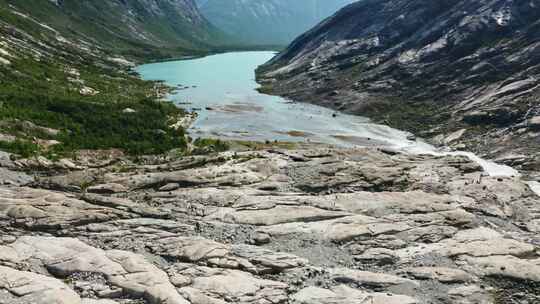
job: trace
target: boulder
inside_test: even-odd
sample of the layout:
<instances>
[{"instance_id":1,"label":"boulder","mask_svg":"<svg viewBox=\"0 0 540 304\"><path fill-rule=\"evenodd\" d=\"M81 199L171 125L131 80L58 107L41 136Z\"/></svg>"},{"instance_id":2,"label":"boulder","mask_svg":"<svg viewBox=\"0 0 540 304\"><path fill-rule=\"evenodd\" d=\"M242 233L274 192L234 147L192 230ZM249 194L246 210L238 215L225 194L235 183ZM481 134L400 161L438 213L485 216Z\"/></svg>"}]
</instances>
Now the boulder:
<instances>
[{"instance_id":1,"label":"boulder","mask_svg":"<svg viewBox=\"0 0 540 304\"><path fill-rule=\"evenodd\" d=\"M19 271L8 267L0 266L0 292L2 289L6 290L14 296L15 303L28 304L81 304L81 299L77 293L60 280L31 272Z\"/></svg>"},{"instance_id":2,"label":"boulder","mask_svg":"<svg viewBox=\"0 0 540 304\"><path fill-rule=\"evenodd\" d=\"M0 246L0 262L15 264L31 260L37 261L53 275L63 278L73 274L81 272L103 274L112 285L122 288L124 292L134 297L143 297L151 304L189 304L176 290L169 280L167 274L149 262L142 256L129 252L117 250L106 251L89 246L76 239L66 238L36 237L21 237L14 243L7 246Z\"/></svg>"}]
</instances>

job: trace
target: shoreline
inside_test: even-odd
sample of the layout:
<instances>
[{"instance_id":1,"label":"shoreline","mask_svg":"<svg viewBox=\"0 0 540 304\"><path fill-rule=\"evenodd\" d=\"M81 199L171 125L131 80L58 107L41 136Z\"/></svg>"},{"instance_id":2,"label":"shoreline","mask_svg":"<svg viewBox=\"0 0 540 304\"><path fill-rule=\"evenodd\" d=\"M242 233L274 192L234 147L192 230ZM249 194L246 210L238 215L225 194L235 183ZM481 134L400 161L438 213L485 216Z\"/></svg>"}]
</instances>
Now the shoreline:
<instances>
[{"instance_id":1,"label":"shoreline","mask_svg":"<svg viewBox=\"0 0 540 304\"><path fill-rule=\"evenodd\" d=\"M484 159L472 152L464 151L451 151L445 152L444 149L452 149L448 146L445 145L441 146L432 146L433 149L429 151L428 150L416 151L405 148L398 148L399 150L415 154L452 155L459 155L466 156L473 161L481 165L489 175L511 176L515 176L519 174L515 169L505 165L497 164L493 161ZM235 137L219 135L213 136L196 135L192 138L200 138L217 139L232 142L242 140L242 137ZM261 83L260 75L258 69L255 69L256 83L260 86L264 85L264 82ZM413 142L421 142L425 140L417 134L411 133L414 137ZM260 142L274 142L278 138L267 138L265 139L258 140ZM197 115L191 117L190 122L191 127L197 118ZM314 104L301 101L292 100L294 102L300 104ZM191 60L201 58L203 58L194 56L194 57L185 58L182 60ZM259 92L262 94L272 96L280 96L278 95L274 95L269 92ZM298 141L290 140L289 143L294 144L300 143L303 141ZM205 57L219 55L225 53L217 53L204 56ZM338 115L347 114L339 110L332 109L339 113ZM362 147L362 145L356 145L353 140L350 145ZM193 136L195 130L191 130L189 135ZM409 132L400 129L395 129L398 131L403 132ZM383 126L391 127L388 125L383 123ZM161 83L167 85L162 79ZM238 53L240 52L226 52L229 53ZM167 94L174 94L174 92L170 92ZM287 131L290 132L300 132L298 131ZM169 101L177 106L173 101ZM248 141L253 141L257 142L257 140L250 140ZM338 133L334 136L340 136ZM393 146L390 142L390 148ZM186 130L190 129L188 126ZM246 52L245 50L240 53ZM140 65L135 68L141 67ZM164 61L165 63L170 61ZM196 111L191 113L197 113Z\"/></svg>"}]
</instances>

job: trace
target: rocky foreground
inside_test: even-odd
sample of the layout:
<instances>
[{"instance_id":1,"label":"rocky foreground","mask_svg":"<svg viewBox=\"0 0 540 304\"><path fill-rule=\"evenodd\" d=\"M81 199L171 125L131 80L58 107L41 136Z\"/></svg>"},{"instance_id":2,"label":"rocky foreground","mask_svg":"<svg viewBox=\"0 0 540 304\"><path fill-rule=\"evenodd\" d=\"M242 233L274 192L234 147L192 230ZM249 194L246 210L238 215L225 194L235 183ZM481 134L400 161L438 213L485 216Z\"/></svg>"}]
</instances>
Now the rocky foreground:
<instances>
[{"instance_id":1,"label":"rocky foreground","mask_svg":"<svg viewBox=\"0 0 540 304\"><path fill-rule=\"evenodd\" d=\"M8 154L0 157L2 185L0 191L0 303L29 303L110 304L117 303L216 304L220 303L371 304L453 303L458 304L540 303L540 200L520 178L487 177L478 165L462 157L413 156L372 149L345 150L318 149L298 151L260 151L180 158L146 158L134 163L119 155L102 158L92 155L52 163L44 160L11 161Z\"/></svg>"}]
</instances>

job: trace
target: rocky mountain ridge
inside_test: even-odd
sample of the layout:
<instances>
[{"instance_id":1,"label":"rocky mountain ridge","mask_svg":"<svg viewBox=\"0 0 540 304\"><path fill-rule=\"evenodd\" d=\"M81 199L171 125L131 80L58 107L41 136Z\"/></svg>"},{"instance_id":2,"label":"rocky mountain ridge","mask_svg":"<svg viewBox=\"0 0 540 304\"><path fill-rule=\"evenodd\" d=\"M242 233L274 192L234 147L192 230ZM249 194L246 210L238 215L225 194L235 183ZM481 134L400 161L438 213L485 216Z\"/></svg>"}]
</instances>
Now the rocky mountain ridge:
<instances>
[{"instance_id":1,"label":"rocky mountain ridge","mask_svg":"<svg viewBox=\"0 0 540 304\"><path fill-rule=\"evenodd\" d=\"M539 98L540 54L540 38L537 34L540 26L540 3L534 0L530 1L483 0L479 1L454 0L441 2L433 1L369 0L352 4L297 39L284 51L260 69L259 76L265 91L370 117L403 129L409 129L440 143L452 144L459 149L470 149L484 153L488 157L506 159L520 159L514 164L536 170L538 166L539 137L537 132L540 110Z\"/></svg>"}]
</instances>

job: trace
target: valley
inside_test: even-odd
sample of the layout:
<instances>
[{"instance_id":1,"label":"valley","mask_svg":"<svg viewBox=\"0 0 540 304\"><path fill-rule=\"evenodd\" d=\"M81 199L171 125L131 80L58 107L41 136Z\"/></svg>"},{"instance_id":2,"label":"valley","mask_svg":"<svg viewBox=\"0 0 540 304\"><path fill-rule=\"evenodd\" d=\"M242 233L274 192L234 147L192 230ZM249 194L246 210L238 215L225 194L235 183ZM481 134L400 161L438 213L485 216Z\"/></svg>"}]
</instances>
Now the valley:
<instances>
[{"instance_id":1,"label":"valley","mask_svg":"<svg viewBox=\"0 0 540 304\"><path fill-rule=\"evenodd\" d=\"M0 304L540 304L540 180L537 119L538 1L490 1L364 0L359 1L201 0L50 0L45 2L0 0Z\"/></svg>"},{"instance_id":2,"label":"valley","mask_svg":"<svg viewBox=\"0 0 540 304\"><path fill-rule=\"evenodd\" d=\"M252 0L248 1L238 0L196 0L202 15L206 17L210 22L229 35L248 45L263 46L275 48L281 48L291 42L295 37L308 30L324 19L332 15L345 5L354 2L354 0L301 0L297 1L277 0Z\"/></svg>"},{"instance_id":3,"label":"valley","mask_svg":"<svg viewBox=\"0 0 540 304\"><path fill-rule=\"evenodd\" d=\"M339 113L326 108L305 103L299 103L286 99L257 92L258 85L255 81L255 68L273 58L275 52L233 52L192 59L149 64L137 67L137 71L144 79L153 81L162 80L169 86L179 88L167 97L188 111L195 112L198 116L188 130L189 135L194 138L218 138L226 140L256 141L260 142L271 141L305 142L334 145L342 147L352 147L356 145L383 146L406 150L430 150L429 146L420 141L407 140L412 134L392 129L386 126L370 123L367 118Z\"/></svg>"}]
</instances>

